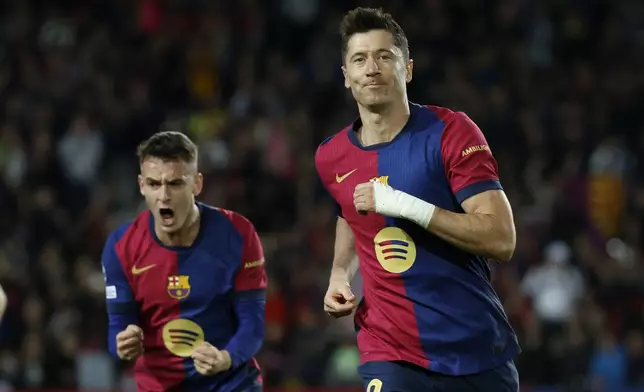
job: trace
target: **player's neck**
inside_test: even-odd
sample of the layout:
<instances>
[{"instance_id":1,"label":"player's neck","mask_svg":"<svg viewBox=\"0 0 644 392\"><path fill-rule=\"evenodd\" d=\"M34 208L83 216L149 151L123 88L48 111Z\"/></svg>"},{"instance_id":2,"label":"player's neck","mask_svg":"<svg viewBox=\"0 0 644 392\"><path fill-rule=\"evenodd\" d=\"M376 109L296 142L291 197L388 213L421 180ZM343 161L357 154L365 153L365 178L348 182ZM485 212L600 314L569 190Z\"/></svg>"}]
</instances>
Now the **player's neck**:
<instances>
[{"instance_id":1,"label":"player's neck","mask_svg":"<svg viewBox=\"0 0 644 392\"><path fill-rule=\"evenodd\" d=\"M410 113L409 105L407 99L405 99L374 110L360 105L359 106L360 119L362 123L362 127L360 131L360 141L365 146L389 142L394 139L399 132L403 129L409 119Z\"/></svg>"},{"instance_id":2,"label":"player's neck","mask_svg":"<svg viewBox=\"0 0 644 392\"><path fill-rule=\"evenodd\" d=\"M167 246L180 247L187 247L193 244L199 232L200 226L200 212L199 207L195 204L187 218L183 227L175 232L171 233L168 233L157 230L157 237L161 243Z\"/></svg>"}]
</instances>

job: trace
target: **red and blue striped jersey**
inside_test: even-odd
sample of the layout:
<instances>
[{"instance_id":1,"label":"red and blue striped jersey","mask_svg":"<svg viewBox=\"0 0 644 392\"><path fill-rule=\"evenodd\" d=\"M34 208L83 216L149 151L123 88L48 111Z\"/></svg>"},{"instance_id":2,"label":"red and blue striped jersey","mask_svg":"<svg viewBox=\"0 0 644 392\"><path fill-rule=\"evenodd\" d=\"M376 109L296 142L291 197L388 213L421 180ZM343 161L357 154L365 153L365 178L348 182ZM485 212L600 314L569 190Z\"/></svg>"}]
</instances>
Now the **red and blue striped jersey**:
<instances>
[{"instance_id":1,"label":"red and blue striped jersey","mask_svg":"<svg viewBox=\"0 0 644 392\"><path fill-rule=\"evenodd\" d=\"M142 392L163 391L235 391L261 383L259 368L254 358L263 341L266 277L262 244L252 224L244 217L234 212L199 204L201 216L199 233L191 247L166 247L156 238L153 215L147 211L137 216L134 221L115 230L108 238L102 257L106 286L107 307L109 319L109 345L111 353L116 354L115 335L131 324L138 325L143 331L144 354L135 361L134 369L138 390ZM196 372L193 361L190 356L194 347L205 340L220 350L225 349L231 354L233 369L213 376L202 376Z\"/></svg>"},{"instance_id":2,"label":"red and blue striped jersey","mask_svg":"<svg viewBox=\"0 0 644 392\"><path fill-rule=\"evenodd\" d=\"M410 104L410 116L406 125L391 142L364 147L359 142L355 131L361 127L360 120L322 143L318 149L315 162L321 180L337 204L338 214L346 220L354 233L356 250L359 257L364 295L355 315L361 361L406 361L443 374L456 375L472 374L489 369L508 361L520 352L516 336L490 281L490 270L485 258L458 249L410 221L374 214L360 215L354 208L353 195L356 185L370 181L379 181L449 211L464 213L460 203L471 196L489 190L501 189L496 162L480 129L463 113L439 107Z\"/></svg>"}]
</instances>

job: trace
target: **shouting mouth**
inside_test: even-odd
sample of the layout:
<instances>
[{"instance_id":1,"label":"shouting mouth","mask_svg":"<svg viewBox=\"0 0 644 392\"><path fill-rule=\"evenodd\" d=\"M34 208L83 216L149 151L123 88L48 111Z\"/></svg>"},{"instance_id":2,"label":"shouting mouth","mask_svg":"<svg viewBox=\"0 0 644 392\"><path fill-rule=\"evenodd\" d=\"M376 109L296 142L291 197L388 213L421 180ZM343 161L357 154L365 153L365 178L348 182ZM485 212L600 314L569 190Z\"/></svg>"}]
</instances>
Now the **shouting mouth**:
<instances>
[{"instance_id":1,"label":"shouting mouth","mask_svg":"<svg viewBox=\"0 0 644 392\"><path fill-rule=\"evenodd\" d=\"M173 224L174 222L174 213L173 209L169 208L160 208L159 211L162 223L165 226L169 226Z\"/></svg>"}]
</instances>

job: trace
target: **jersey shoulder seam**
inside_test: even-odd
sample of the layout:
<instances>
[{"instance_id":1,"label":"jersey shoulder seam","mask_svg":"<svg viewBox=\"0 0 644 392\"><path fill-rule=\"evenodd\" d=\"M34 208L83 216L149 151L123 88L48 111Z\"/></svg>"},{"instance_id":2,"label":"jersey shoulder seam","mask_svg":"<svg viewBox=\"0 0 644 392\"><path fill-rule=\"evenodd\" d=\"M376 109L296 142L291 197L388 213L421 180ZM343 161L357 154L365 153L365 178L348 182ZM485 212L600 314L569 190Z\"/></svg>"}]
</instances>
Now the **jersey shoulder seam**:
<instances>
[{"instance_id":1,"label":"jersey shoulder seam","mask_svg":"<svg viewBox=\"0 0 644 392\"><path fill-rule=\"evenodd\" d=\"M347 133L351 127L351 125L348 125L340 131L326 138L320 143L318 147L318 151L324 146L328 144L335 139L336 141L339 139L336 139L337 137Z\"/></svg>"}]
</instances>

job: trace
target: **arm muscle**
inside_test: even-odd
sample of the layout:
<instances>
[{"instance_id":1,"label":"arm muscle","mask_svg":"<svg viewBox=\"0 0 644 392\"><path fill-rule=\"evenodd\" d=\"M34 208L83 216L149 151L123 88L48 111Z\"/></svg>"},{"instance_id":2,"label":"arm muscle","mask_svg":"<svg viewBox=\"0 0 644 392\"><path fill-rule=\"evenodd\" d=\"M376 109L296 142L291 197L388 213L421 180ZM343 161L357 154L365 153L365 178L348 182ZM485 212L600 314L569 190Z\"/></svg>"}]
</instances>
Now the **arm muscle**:
<instances>
[{"instance_id":1,"label":"arm muscle","mask_svg":"<svg viewBox=\"0 0 644 392\"><path fill-rule=\"evenodd\" d=\"M505 193L501 190L489 190L470 197L462 202L462 207L465 213L454 213L437 207L427 229L434 234L455 246L472 253L481 255L501 261L508 261L512 256L516 242L516 235L512 211Z\"/></svg>"}]
</instances>

